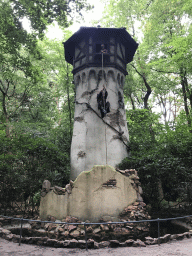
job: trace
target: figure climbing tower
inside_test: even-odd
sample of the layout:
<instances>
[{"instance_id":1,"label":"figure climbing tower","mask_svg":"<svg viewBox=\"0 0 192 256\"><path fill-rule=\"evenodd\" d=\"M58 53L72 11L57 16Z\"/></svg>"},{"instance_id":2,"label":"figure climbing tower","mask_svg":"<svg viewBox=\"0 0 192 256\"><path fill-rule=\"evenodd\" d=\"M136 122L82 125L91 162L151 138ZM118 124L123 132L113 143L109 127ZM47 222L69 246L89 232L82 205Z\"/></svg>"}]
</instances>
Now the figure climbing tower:
<instances>
[{"instance_id":1,"label":"figure climbing tower","mask_svg":"<svg viewBox=\"0 0 192 256\"><path fill-rule=\"evenodd\" d=\"M89 171L95 165L110 165L114 167L121 162L124 158L128 156L128 150L129 138L123 96L123 90L125 78L127 74L126 68L126 64L132 61L134 55L138 45L125 29L121 28L81 27L77 32L64 43L65 53L65 60L73 66L73 71L76 95L75 100L75 105L74 124L71 148L71 179L75 179L82 171Z\"/></svg>"}]
</instances>

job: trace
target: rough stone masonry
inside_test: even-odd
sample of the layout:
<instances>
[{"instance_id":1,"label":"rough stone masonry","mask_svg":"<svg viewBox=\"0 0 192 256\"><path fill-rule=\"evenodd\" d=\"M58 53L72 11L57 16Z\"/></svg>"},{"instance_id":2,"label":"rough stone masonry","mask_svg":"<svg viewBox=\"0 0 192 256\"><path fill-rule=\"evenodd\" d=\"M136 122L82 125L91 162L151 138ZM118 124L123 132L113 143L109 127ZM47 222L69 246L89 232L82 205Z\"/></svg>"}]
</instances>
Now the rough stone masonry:
<instances>
[{"instance_id":1,"label":"rough stone masonry","mask_svg":"<svg viewBox=\"0 0 192 256\"><path fill-rule=\"evenodd\" d=\"M137 201L140 201L139 186L137 186L138 179L137 176L133 176L127 177L110 166L94 166L91 171L86 172L82 172L74 182L67 185L66 188L59 188L56 186L51 189L48 183L47 185L48 189L46 191L44 184L42 189L42 193L40 208L40 218L45 219L50 215L55 217L60 220L68 216L74 216L78 218L82 221L88 220L97 222L102 218L108 218L108 220L119 221L119 215L127 206L132 204Z\"/></svg>"}]
</instances>

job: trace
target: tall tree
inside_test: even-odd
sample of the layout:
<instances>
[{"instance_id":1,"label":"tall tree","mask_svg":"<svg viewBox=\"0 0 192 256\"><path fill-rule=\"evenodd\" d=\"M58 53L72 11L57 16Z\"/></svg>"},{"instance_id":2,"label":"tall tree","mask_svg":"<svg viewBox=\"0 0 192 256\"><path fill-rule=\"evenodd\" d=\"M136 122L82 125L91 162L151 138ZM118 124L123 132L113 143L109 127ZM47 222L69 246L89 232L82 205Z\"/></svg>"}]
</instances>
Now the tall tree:
<instances>
[{"instance_id":1,"label":"tall tree","mask_svg":"<svg viewBox=\"0 0 192 256\"><path fill-rule=\"evenodd\" d=\"M190 131L191 123L191 92L192 88L191 81L192 70L190 61L191 57L191 23L192 19L191 14L191 4L189 0L181 1L174 0L170 2L157 0L154 1L106 0L105 14L103 18L103 24L106 26L125 27L130 34L140 43L133 62L128 65L128 71L131 76L127 77L125 85L125 93L134 111L128 111L128 117L131 145L132 143L132 157L127 161L134 165L125 166L128 168L140 168L144 171L140 173L146 183L151 178L151 182L155 182L155 189L159 192L154 194L161 199L165 196L161 193L167 189L165 180L168 176L165 165L170 166L173 162L178 164L179 161L172 155L172 149L178 142L182 140L184 134L190 140L189 135L186 135L186 131ZM139 111L137 108L145 108L154 111L159 111L159 105L162 109L161 113L165 126L163 127L159 122L152 120L154 116L153 113ZM184 109L187 119L184 118L182 109ZM150 132L150 141L146 131ZM180 147L184 149L185 147L181 142ZM180 153L183 157L188 152ZM148 129L144 130L143 127L145 124ZM162 154L162 160L157 160ZM142 166L135 164L142 162ZM169 183L169 190L173 186ZM188 124L188 128L186 128L186 119ZM180 168L181 175L184 173ZM175 135L177 139L172 139ZM183 165L182 160L179 164Z\"/></svg>"},{"instance_id":2,"label":"tall tree","mask_svg":"<svg viewBox=\"0 0 192 256\"><path fill-rule=\"evenodd\" d=\"M58 108L59 98L61 98L61 84L63 84L64 98L65 102L67 102L68 110L72 111L72 100L73 95L70 81L69 70L63 73L62 77L61 63L55 64L51 54L55 50L49 48L46 56L38 40L43 40L45 30L49 24L57 21L60 26L67 27L72 23L74 15L90 8L85 0L71 0L67 1L59 0L43 0L39 1L19 0L7 0L0 2L0 20L1 24L0 31L0 143L0 177L1 203L4 201L6 206L14 198L20 201L24 193L28 191L32 198L38 193L43 179L48 178L54 182L57 178L59 184L63 186L68 181L69 167L70 132L63 123L62 130L57 127L61 118L60 110ZM26 32L22 26L21 18L27 18L31 24L31 33ZM62 43L59 42L62 53L59 60L64 60ZM73 115L65 114L63 110L63 116L66 116L65 120ZM68 68L65 64L63 70Z\"/></svg>"},{"instance_id":3,"label":"tall tree","mask_svg":"<svg viewBox=\"0 0 192 256\"><path fill-rule=\"evenodd\" d=\"M48 80L49 85L52 89L54 101L57 105L57 121L55 125L59 126L65 124L65 129L69 130L70 135L72 135L73 116L74 100L74 89L72 72L72 67L68 66L64 58L64 49L63 45L61 41L54 40L50 40L46 38L41 42L39 42L44 57L42 61L43 71L46 75ZM71 36L71 32L67 30L63 30L64 40L67 40Z\"/></svg>"},{"instance_id":4,"label":"tall tree","mask_svg":"<svg viewBox=\"0 0 192 256\"><path fill-rule=\"evenodd\" d=\"M191 55L191 25L192 17L186 13L186 6L188 1L180 2L176 1L164 1L163 3L160 1L154 1L150 8L150 15L145 25L144 32L144 43L146 46L148 57L148 61L151 68L159 74L163 74L171 80L174 85L171 89L173 93L178 93L183 99L183 104L187 117L189 126L191 125L192 89L190 82L191 76L191 61L190 63ZM170 86L166 89L170 90ZM190 8L189 4L188 8Z\"/></svg>"},{"instance_id":5,"label":"tall tree","mask_svg":"<svg viewBox=\"0 0 192 256\"><path fill-rule=\"evenodd\" d=\"M172 96L177 94L178 102L174 102L175 106L179 104L182 97L183 99L183 105L190 125L190 120L191 98L192 100L190 80L191 72L191 64L190 60L191 56L191 11L191 5L189 0L179 2L175 0L170 2L171 1L137 1L121 0L117 1L111 0L104 1L106 5L104 18L103 19L106 26L126 27L128 31L136 40L141 42L135 56L133 63L131 64L135 71L141 78L145 87L145 95L142 97L145 108L150 106L150 101L154 103L154 99L160 98L158 105L160 103L165 115L165 105L161 98L162 93L166 98L166 100L170 99L170 89L172 92ZM137 81L137 85L138 91L142 91L142 87L139 86L139 82ZM136 96L140 98L143 93ZM132 76L136 78L138 76Z\"/></svg>"},{"instance_id":6,"label":"tall tree","mask_svg":"<svg viewBox=\"0 0 192 256\"><path fill-rule=\"evenodd\" d=\"M39 63L42 58L37 42L39 38L43 38L46 27L54 21L57 21L61 26L65 27L72 23L72 18L76 13L81 14L82 10L91 8L84 0L73 1L75 0L68 1L54 0L55 1L46 0L42 1L14 0L9 0L0 2L0 19L1 23L0 34L0 82L1 122L5 125L7 136L10 136L10 122L16 121L15 117L18 116L18 112L24 107L31 97L31 89L35 86L45 83L45 76L42 67ZM31 22L32 33L28 33L23 29L21 21L26 16Z\"/></svg>"}]
</instances>

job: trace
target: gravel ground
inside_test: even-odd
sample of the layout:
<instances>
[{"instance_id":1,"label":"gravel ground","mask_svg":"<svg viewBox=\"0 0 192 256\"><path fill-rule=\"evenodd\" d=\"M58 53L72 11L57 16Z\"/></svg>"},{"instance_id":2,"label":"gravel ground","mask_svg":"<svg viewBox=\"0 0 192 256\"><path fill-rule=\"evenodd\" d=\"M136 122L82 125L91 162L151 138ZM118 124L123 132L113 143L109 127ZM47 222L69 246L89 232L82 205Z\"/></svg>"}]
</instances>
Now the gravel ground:
<instances>
[{"instance_id":1,"label":"gravel ground","mask_svg":"<svg viewBox=\"0 0 192 256\"><path fill-rule=\"evenodd\" d=\"M112 248L93 250L87 250L89 251L78 249L70 249L54 248L39 246L23 244L22 243L20 247L17 243L10 242L1 238L0 239L0 256L41 256L56 256L54 255L63 256L73 255L84 256L125 256L135 256L133 255L142 256L165 256L169 255L174 256L192 256L192 239L185 239L181 241L173 241L169 243L159 245L153 245L145 247L136 247Z\"/></svg>"}]
</instances>

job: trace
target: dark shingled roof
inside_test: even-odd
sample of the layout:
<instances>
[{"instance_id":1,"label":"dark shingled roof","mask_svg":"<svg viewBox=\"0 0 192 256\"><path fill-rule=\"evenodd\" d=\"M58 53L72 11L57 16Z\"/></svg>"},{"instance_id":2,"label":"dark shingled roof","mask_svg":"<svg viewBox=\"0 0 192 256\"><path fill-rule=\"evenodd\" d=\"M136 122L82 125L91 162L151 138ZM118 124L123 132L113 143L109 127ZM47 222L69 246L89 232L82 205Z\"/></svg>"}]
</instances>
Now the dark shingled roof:
<instances>
[{"instance_id":1,"label":"dark shingled roof","mask_svg":"<svg viewBox=\"0 0 192 256\"><path fill-rule=\"evenodd\" d=\"M67 62L73 65L73 58L75 49L75 45L79 43L83 38L89 38L90 35L94 37L108 37L112 36L119 39L124 45L126 50L125 59L126 63L127 63L131 62L138 46L138 45L135 41L126 30L125 28L111 28L91 27L81 27L78 31L71 36L65 43L64 41L65 53L65 58Z\"/></svg>"}]
</instances>

